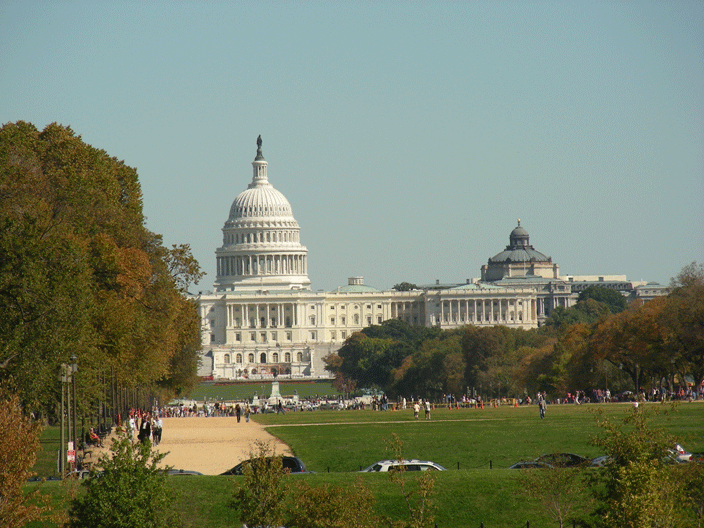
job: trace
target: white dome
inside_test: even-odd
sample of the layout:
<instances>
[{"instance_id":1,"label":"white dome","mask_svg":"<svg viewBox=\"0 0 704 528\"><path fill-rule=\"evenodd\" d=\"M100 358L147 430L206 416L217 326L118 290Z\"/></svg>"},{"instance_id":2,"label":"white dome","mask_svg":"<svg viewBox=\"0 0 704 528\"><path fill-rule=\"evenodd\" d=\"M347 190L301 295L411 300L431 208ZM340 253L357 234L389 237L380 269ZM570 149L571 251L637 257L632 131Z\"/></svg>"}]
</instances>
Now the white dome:
<instances>
[{"instance_id":1,"label":"white dome","mask_svg":"<svg viewBox=\"0 0 704 528\"><path fill-rule=\"evenodd\" d=\"M233 202L230 210L228 222L232 222L244 218L251 219L254 217L260 218L264 217L279 220L286 220L290 221L294 220L291 207L284 195L267 182L265 185L259 182L256 184L251 184L248 189L239 194Z\"/></svg>"},{"instance_id":2,"label":"white dome","mask_svg":"<svg viewBox=\"0 0 704 528\"><path fill-rule=\"evenodd\" d=\"M267 164L261 152L261 142L259 138L256 158L253 163L253 178L247 189L237 196L231 206L229 216L223 228L223 245L216 250L217 274L214 286L217 291L233 291L237 288L304 289L311 285L307 275L307 249L300 244L300 228L293 215L291 206L285 196L269 183L267 175Z\"/></svg>"}]
</instances>

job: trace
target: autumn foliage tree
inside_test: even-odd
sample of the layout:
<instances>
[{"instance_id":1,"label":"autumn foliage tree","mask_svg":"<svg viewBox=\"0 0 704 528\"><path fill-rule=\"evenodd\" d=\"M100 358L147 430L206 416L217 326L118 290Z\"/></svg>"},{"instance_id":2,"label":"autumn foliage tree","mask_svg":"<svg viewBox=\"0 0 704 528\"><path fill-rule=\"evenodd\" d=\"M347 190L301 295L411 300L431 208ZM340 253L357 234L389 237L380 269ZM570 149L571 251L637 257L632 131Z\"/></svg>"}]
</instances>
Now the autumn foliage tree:
<instances>
[{"instance_id":1,"label":"autumn foliage tree","mask_svg":"<svg viewBox=\"0 0 704 528\"><path fill-rule=\"evenodd\" d=\"M0 363L7 363L0 373L0 378L14 376L24 404L37 413L53 416L59 390L57 374L60 365L76 354L81 372L77 377L80 404L90 404L103 389L96 381L111 374L121 386L161 387L173 392L192 385L196 381L195 360L199 344L199 323L195 304L184 295L189 285L203 276L187 245L164 248L161 237L146 229L142 206L142 195L136 170L84 142L70 128L51 123L41 132L28 122L6 123L0 130ZM184 363L191 372L179 370Z\"/></svg>"},{"instance_id":2,"label":"autumn foliage tree","mask_svg":"<svg viewBox=\"0 0 704 528\"><path fill-rule=\"evenodd\" d=\"M693 262L683 268L671 283L672 291L668 297L663 317L668 352L682 380L687 373L692 374L696 386L704 380L704 265Z\"/></svg>"},{"instance_id":3,"label":"autumn foliage tree","mask_svg":"<svg viewBox=\"0 0 704 528\"><path fill-rule=\"evenodd\" d=\"M595 359L603 359L617 366L631 376L636 392L641 388L641 382L649 376L663 376L667 374L670 362L665 347L666 336L662 322L663 310L667 302L665 298L659 298L646 303L634 302L624 311L602 321L595 326L590 339L590 346Z\"/></svg>"},{"instance_id":4,"label":"autumn foliage tree","mask_svg":"<svg viewBox=\"0 0 704 528\"><path fill-rule=\"evenodd\" d=\"M39 447L39 435L41 431L41 424L29 417L23 408L17 395L6 387L0 387L0 460L0 526L11 528L24 526L31 522L47 518L51 511L47 503L48 497L39 494L39 489L25 492L26 480L35 475L31 469L34 465Z\"/></svg>"}]
</instances>

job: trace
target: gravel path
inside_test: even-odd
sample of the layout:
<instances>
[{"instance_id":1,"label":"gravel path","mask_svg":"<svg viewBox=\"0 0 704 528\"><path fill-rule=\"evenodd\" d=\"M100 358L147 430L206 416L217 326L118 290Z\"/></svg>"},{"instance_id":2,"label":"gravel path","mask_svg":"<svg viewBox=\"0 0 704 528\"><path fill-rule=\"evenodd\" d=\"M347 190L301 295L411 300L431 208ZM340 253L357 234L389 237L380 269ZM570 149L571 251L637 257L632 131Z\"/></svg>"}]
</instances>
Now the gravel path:
<instances>
[{"instance_id":1,"label":"gravel path","mask_svg":"<svg viewBox=\"0 0 704 528\"><path fill-rule=\"evenodd\" d=\"M254 442L259 441L270 442L277 454L291 454L290 448L265 431L263 426L252 421L248 423L242 418L240 423L233 417L191 417L189 418L163 418L163 430L161 444L154 449L160 452L168 452L161 465L180 469L198 471L207 475L217 475L231 468L241 461L247 459L254 448ZM92 460L97 460L100 452L108 450L104 448L90 456ZM111 441L107 440L104 446L109 446Z\"/></svg>"}]
</instances>

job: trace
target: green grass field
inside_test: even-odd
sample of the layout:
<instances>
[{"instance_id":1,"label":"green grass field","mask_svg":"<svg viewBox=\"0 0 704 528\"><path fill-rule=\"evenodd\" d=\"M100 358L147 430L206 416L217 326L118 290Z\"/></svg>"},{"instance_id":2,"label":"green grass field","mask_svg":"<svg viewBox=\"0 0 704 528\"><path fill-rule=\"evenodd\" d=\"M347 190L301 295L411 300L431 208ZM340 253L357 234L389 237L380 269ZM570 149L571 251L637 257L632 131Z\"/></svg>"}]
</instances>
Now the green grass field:
<instances>
[{"instance_id":1,"label":"green grass field","mask_svg":"<svg viewBox=\"0 0 704 528\"><path fill-rule=\"evenodd\" d=\"M632 410L629 405L612 404L604 406L549 405L545 421L539 419L537 406L454 410L438 409L432 413L432 421L414 420L411 410L382 412L364 411L322 411L259 415L253 419L267 426L270 432L285 442L316 474L290 478L305 479L312 484L327 483L346 485L359 478L374 492L379 511L401 516L403 512L399 493L384 474L359 474L354 472L379 460L393 457L384 444L394 432L404 443L404 457L434 460L449 470L437 474L435 501L438 507L437 526L442 527L478 527L482 521L485 527L522 527L529 521L532 526L555 526L537 504L520 494L519 471L505 469L516 461L534 458L542 453L569 452L591 457L602 454L588 443L590 437L599 432L592 410L601 407L613 418L620 419ZM228 508L232 487L229 477L174 477L173 486L181 492L181 499L175 506L182 512L189 526L237 526L236 514ZM704 403L683 403L670 413L670 405L649 404L644 406L648 411L658 410L659 414L653 416L652 424L677 436L685 447L693 452L704 452ZM63 493L57 483L46 483L46 491L59 495Z\"/></svg>"},{"instance_id":2,"label":"green grass field","mask_svg":"<svg viewBox=\"0 0 704 528\"><path fill-rule=\"evenodd\" d=\"M597 431L593 410L600 407L616 419L622 419L631 409L630 405L613 404L604 406L550 405L545 420L540 420L536 406L454 410L436 409L430 421L414 420L411 410L379 412L367 411L333 411L259 415L255 420L271 427L267 429L290 446L314 471L351 471L388 457L384 441L394 433L404 441L404 449L408 458L430 459L450 469L472 469L505 468L520 460L530 460L543 453L570 452L591 458L603 454L587 442ZM704 403L678 405L675 412L667 412L671 407L657 404L645 405L646 409L659 411L652 422L678 437L687 448L696 452L704 451Z\"/></svg>"},{"instance_id":3,"label":"green grass field","mask_svg":"<svg viewBox=\"0 0 704 528\"><path fill-rule=\"evenodd\" d=\"M266 381L234 382L203 382L187 397L200 402L213 400L222 401L241 401L245 399L252 399L255 393L260 397L264 396L268 397L271 393L271 380ZM334 399L338 394L337 390L333 388L331 381L288 381L280 380L279 389L282 396L286 397L293 396L295 392L302 398L323 397L327 395Z\"/></svg>"}]
</instances>

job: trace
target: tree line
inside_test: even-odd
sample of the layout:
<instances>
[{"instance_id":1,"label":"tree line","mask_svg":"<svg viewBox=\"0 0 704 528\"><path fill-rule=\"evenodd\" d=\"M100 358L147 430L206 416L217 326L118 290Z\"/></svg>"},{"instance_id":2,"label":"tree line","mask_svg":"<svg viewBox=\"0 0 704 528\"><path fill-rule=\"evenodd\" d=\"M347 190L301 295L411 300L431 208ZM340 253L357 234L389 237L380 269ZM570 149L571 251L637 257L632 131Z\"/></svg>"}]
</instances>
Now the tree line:
<instances>
[{"instance_id":1,"label":"tree line","mask_svg":"<svg viewBox=\"0 0 704 528\"><path fill-rule=\"evenodd\" d=\"M61 386L59 368L77 358L77 402L82 415L114 405L117 392L138 390L164 396L188 391L195 383L200 339L197 306L186 295L188 286L203 275L187 244L165 247L161 236L146 229L141 190L136 169L83 142L70 128L52 123L40 131L33 125L22 121L0 127L0 381L12 378L25 408L38 416L55 419Z\"/></svg>"},{"instance_id":2,"label":"tree line","mask_svg":"<svg viewBox=\"0 0 704 528\"><path fill-rule=\"evenodd\" d=\"M690 386L698 387L704 379L704 265L693 263L684 268L671 282L669 295L646 302L636 300L629 303L620 293L594 285L581 293L574 307L556 309L540 328L528 330L509 328L504 326L480 327L470 325L452 330L411 326L400 320L389 320L351 335L337 352L326 357L326 368L335 374L337 387L372 387L380 389L393 397L409 396L438 399L444 394L463 395L481 394L485 398L522 397L544 391L554 398L579 391L589 395L597 389L615 394L626 390L635 393L654 387L665 387L671 391Z\"/></svg>"}]
</instances>

